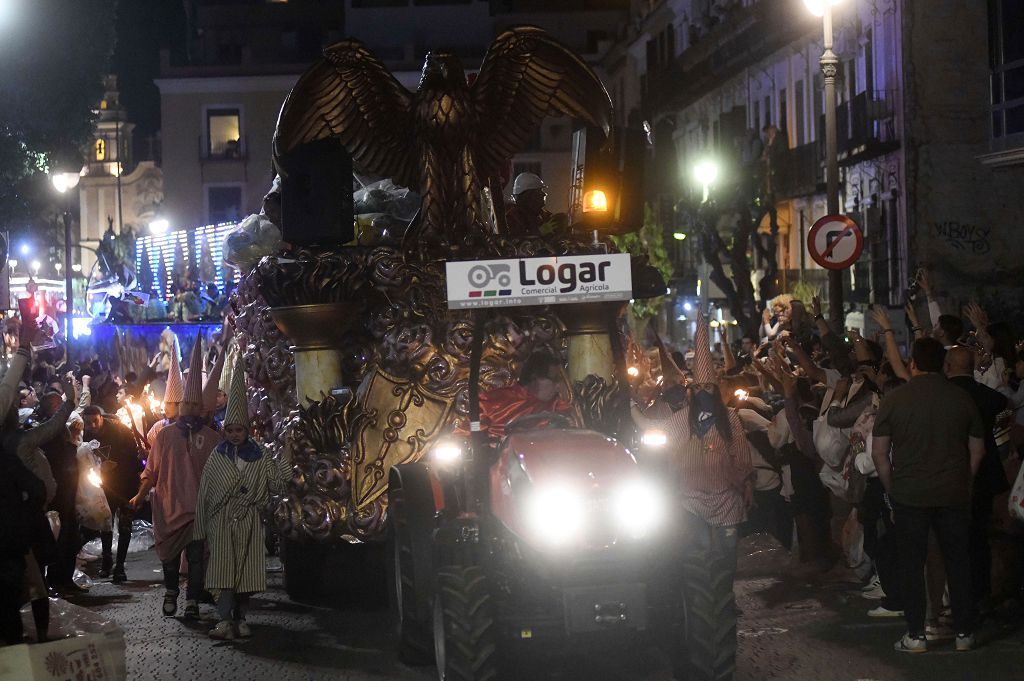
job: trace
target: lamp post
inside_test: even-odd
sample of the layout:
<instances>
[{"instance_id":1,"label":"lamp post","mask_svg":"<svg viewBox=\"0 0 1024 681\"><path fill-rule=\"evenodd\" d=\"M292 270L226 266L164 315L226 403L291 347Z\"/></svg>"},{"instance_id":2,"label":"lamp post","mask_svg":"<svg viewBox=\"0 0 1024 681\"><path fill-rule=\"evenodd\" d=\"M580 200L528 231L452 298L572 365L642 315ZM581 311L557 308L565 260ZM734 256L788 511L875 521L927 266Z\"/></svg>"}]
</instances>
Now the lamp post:
<instances>
[{"instance_id":1,"label":"lamp post","mask_svg":"<svg viewBox=\"0 0 1024 681\"><path fill-rule=\"evenodd\" d=\"M65 270L65 311L64 328L67 357L70 359L70 346L72 335L72 323L74 302L73 293L73 275L74 267L68 266ZM77 186L79 179L79 174L75 172L57 172L50 177L54 187L59 193L64 194ZM68 198L63 215L65 247L65 263L72 264L72 243L70 198Z\"/></svg>"},{"instance_id":2,"label":"lamp post","mask_svg":"<svg viewBox=\"0 0 1024 681\"><path fill-rule=\"evenodd\" d=\"M832 8L843 0L804 0L809 11L823 19L824 49L819 62L824 79L826 155L826 188L827 214L832 215L839 215L839 187L836 109L837 104L835 84L839 59L833 51L833 37ZM843 303L843 270L829 270L829 287L830 321L834 328L840 329L844 326Z\"/></svg>"},{"instance_id":3,"label":"lamp post","mask_svg":"<svg viewBox=\"0 0 1024 681\"><path fill-rule=\"evenodd\" d=\"M707 203L710 197L710 188L716 181L719 171L718 163L714 159L706 158L698 161L693 167L693 176L702 187L702 205ZM702 309L707 310L707 305L710 293L709 279L710 273L710 265L703 258L699 270L699 274L697 294L700 298Z\"/></svg>"}]
</instances>

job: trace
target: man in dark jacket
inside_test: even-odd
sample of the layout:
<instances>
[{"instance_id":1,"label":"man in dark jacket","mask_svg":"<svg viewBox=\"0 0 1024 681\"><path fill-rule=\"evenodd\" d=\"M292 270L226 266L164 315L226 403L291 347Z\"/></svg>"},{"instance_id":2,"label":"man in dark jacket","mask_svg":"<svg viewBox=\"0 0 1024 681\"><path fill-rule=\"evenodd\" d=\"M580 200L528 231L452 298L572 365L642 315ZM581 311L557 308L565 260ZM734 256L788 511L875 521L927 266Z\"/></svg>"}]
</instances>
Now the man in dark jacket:
<instances>
[{"instance_id":1,"label":"man in dark jacket","mask_svg":"<svg viewBox=\"0 0 1024 681\"><path fill-rule=\"evenodd\" d=\"M944 372L950 381L968 392L979 411L984 427L985 453L974 482L971 504L971 519L969 531L969 544L972 584L975 600L980 603L991 595L991 550L989 539L995 497L1010 488L1001 461L994 434L996 417L1007 408L1007 398L998 392L977 382L974 377L974 367L975 353L969 348L962 346L954 346L947 351L944 364Z\"/></svg>"},{"instance_id":2,"label":"man in dark jacket","mask_svg":"<svg viewBox=\"0 0 1024 681\"><path fill-rule=\"evenodd\" d=\"M0 451L0 515L4 520L0 524L0 637L8 646L23 643L23 628L20 613L25 572L25 557L32 543L33 529L31 519L42 512L45 499L45 488L43 482L29 471L14 454Z\"/></svg>"},{"instance_id":3,"label":"man in dark jacket","mask_svg":"<svg viewBox=\"0 0 1024 681\"><path fill-rule=\"evenodd\" d=\"M91 405L81 411L85 427L84 441L98 440L101 446L97 451L102 459L101 472L103 487L111 512L117 517L118 541L116 564L112 560L112 532L101 532L102 560L99 575L103 577L111 576L114 583L121 583L127 580L124 568L131 536L131 528L134 512L129 500L139 487L142 465L136 440L132 433L115 419L106 416L101 408Z\"/></svg>"},{"instance_id":4,"label":"man in dark jacket","mask_svg":"<svg viewBox=\"0 0 1024 681\"><path fill-rule=\"evenodd\" d=\"M81 549L82 543L75 505L79 479L76 444L73 440L81 436L83 426L81 420L73 420L62 435L45 444L42 448L51 468L56 484L56 491L49 509L56 511L60 518L60 531L56 544L56 558L48 567L47 578L49 586L65 594L85 591L72 581L77 555Z\"/></svg>"}]
</instances>

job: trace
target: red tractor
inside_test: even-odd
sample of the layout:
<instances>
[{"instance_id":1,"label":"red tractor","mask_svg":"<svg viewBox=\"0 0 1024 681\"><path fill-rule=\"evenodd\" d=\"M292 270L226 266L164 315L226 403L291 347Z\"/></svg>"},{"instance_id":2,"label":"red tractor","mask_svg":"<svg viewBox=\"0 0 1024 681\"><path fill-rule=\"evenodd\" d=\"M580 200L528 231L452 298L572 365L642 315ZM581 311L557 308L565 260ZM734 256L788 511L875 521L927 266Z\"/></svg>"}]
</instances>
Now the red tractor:
<instances>
[{"instance_id":1,"label":"red tractor","mask_svg":"<svg viewBox=\"0 0 1024 681\"><path fill-rule=\"evenodd\" d=\"M435 446L428 460L394 467L389 474L389 579L392 605L400 630L400 658L410 664L435 662L440 681L483 681L509 678L521 660L536 660L568 652L597 654L646 642L660 645L671 662L676 679L729 680L735 667L736 621L731 575L720 556L689 550L685 534L673 523L675 497L656 445L665 441L654 433L637 448L640 460L624 444L598 432L576 428L562 416L541 413L514 421L495 447L445 441Z\"/></svg>"}]
</instances>

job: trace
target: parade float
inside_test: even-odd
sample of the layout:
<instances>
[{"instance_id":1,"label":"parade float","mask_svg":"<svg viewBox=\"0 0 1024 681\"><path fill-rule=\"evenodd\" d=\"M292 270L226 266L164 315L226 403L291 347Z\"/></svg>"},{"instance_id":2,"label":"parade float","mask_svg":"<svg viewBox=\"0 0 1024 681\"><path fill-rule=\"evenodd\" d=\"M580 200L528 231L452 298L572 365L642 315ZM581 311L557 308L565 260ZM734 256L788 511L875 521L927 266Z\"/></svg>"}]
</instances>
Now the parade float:
<instances>
[{"instance_id":1,"label":"parade float","mask_svg":"<svg viewBox=\"0 0 1024 681\"><path fill-rule=\"evenodd\" d=\"M273 521L282 538L286 588L293 598L344 601L380 589L392 560L383 550L394 521L387 488L398 467L425 461L433 446L454 431L477 431L480 392L512 384L525 357L542 348L562 358L564 394L571 396L577 424L597 436L631 435L629 365L639 355L624 316L629 300L663 295L666 284L641 254L617 254L606 236L640 228L639 198L624 188L637 178L623 172L631 136L611 129L611 102L600 80L580 58L536 28L518 27L496 37L471 85L454 54L428 53L417 92L406 91L363 44L351 39L333 46L299 80L281 109L274 141L275 183L259 215L249 216L226 241L225 255L243 274L231 302L233 322L249 383L250 411L258 436L273 451L289 448L296 467L288 493L273 501ZM545 115L569 116L579 124L574 137L570 213L566 227L544 236L509 234L504 221L502 169L530 140ZM612 287L595 283L600 260L624 259L625 280ZM419 195L419 208L408 222L386 206L409 201L409 190ZM367 220L357 205L375 191L376 217ZM516 288L513 274L553 287ZM417 626L431 628L423 612Z\"/></svg>"}]
</instances>

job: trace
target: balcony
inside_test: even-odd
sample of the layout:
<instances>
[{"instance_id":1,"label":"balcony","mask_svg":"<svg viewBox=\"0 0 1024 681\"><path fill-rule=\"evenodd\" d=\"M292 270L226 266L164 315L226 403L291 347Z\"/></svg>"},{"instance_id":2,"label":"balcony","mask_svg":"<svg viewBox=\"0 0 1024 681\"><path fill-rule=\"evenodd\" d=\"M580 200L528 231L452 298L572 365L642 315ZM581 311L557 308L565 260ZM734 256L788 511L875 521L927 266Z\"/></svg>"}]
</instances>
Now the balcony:
<instances>
[{"instance_id":1,"label":"balcony","mask_svg":"<svg viewBox=\"0 0 1024 681\"><path fill-rule=\"evenodd\" d=\"M646 115L651 116L662 110L682 108L721 86L723 82L741 73L746 68L759 62L803 36L822 29L820 21L811 15L800 0L761 0L751 5L733 9L723 21L704 34L697 37L683 53L667 64L648 70L643 96L643 103Z\"/></svg>"},{"instance_id":2,"label":"balcony","mask_svg":"<svg viewBox=\"0 0 1024 681\"><path fill-rule=\"evenodd\" d=\"M851 101L845 102L837 108L837 142L840 165L848 165L879 156L899 148L899 132L897 128L895 89L858 93ZM819 118L820 130L824 130L824 115Z\"/></svg>"},{"instance_id":3,"label":"balcony","mask_svg":"<svg viewBox=\"0 0 1024 681\"><path fill-rule=\"evenodd\" d=\"M787 150L775 178L775 192L778 197L786 198L813 195L825 184L824 163L824 144L816 141Z\"/></svg>"},{"instance_id":4,"label":"balcony","mask_svg":"<svg viewBox=\"0 0 1024 681\"><path fill-rule=\"evenodd\" d=\"M840 104L837 108L837 149L840 166L848 166L886 154L900 147L900 138L895 111L895 90L861 92L851 101ZM775 177L775 191L777 196L787 198L811 195L823 189L825 182L825 150L824 133L825 124L823 114L818 122L819 139L785 151Z\"/></svg>"}]
</instances>

